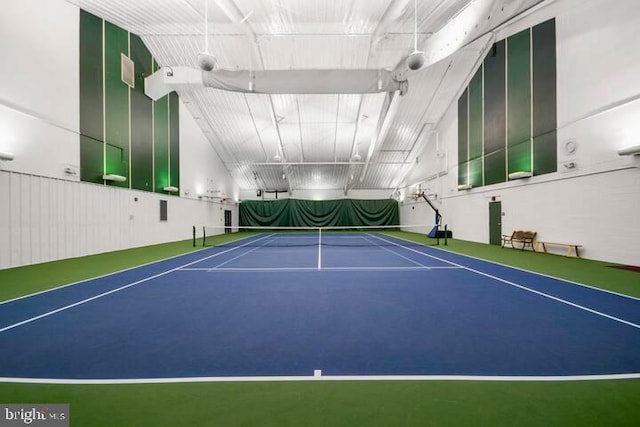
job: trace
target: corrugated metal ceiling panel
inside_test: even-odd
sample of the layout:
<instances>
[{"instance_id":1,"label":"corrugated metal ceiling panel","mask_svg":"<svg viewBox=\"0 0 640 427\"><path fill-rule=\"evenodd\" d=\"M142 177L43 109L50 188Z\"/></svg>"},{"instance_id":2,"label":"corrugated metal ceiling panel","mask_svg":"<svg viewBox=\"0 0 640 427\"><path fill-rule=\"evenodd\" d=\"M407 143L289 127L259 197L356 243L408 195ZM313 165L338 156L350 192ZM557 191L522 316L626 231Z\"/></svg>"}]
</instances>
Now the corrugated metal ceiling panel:
<instances>
[{"instance_id":1,"label":"corrugated metal ceiling panel","mask_svg":"<svg viewBox=\"0 0 640 427\"><path fill-rule=\"evenodd\" d=\"M366 176L360 181L364 164L297 165L269 164L277 153L287 162L347 162L357 153L364 163L377 131L385 94L277 95L240 94L211 89L182 89L178 92L213 147L242 188L282 189L282 185L296 189L329 188L389 188L400 179L407 167L405 160L410 162L424 146L425 136L452 102L476 62L480 47L472 46L446 60L409 76L409 93L399 100L397 112L389 124L385 137L377 141ZM393 68L413 47L413 3L409 0L349 0L338 2L327 0L281 0L270 2L250 0L208 0L209 51L217 58L219 67L231 69L322 69ZM205 49L205 0L67 0L82 8L141 36L160 65L197 67L196 56ZM472 0L430 0L418 2L419 42L442 28ZM239 22L239 17L246 17L244 24Z\"/></svg>"}]
</instances>

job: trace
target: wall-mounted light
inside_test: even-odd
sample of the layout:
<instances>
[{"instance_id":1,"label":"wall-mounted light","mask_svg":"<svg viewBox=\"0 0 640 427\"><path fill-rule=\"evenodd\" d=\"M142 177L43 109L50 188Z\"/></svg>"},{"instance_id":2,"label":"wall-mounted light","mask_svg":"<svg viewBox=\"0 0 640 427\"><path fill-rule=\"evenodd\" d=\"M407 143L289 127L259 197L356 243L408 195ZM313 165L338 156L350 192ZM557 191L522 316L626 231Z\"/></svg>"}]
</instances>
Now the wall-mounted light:
<instances>
[{"instance_id":1,"label":"wall-mounted light","mask_svg":"<svg viewBox=\"0 0 640 427\"><path fill-rule=\"evenodd\" d=\"M0 152L0 160L6 161L10 161L14 160L15 156L13 153L5 152Z\"/></svg>"},{"instance_id":2,"label":"wall-mounted light","mask_svg":"<svg viewBox=\"0 0 640 427\"><path fill-rule=\"evenodd\" d=\"M512 180L530 178L532 175L532 173L527 171L518 171L516 172L510 173L508 176L509 180Z\"/></svg>"},{"instance_id":3,"label":"wall-mounted light","mask_svg":"<svg viewBox=\"0 0 640 427\"><path fill-rule=\"evenodd\" d=\"M457 189L459 190L457 191L469 190L473 188L472 184L461 184L463 185L458 185Z\"/></svg>"},{"instance_id":4,"label":"wall-mounted light","mask_svg":"<svg viewBox=\"0 0 640 427\"><path fill-rule=\"evenodd\" d=\"M618 155L622 156L631 155L640 155L640 145L635 145L637 146L633 146L622 148L617 151Z\"/></svg>"},{"instance_id":5,"label":"wall-mounted light","mask_svg":"<svg viewBox=\"0 0 640 427\"><path fill-rule=\"evenodd\" d=\"M127 181L126 180L127 178L123 176L115 174L106 174L102 176L102 179L106 181L121 182Z\"/></svg>"},{"instance_id":6,"label":"wall-mounted light","mask_svg":"<svg viewBox=\"0 0 640 427\"><path fill-rule=\"evenodd\" d=\"M173 186L167 186L163 188L163 191L173 193L179 192L179 189L177 187Z\"/></svg>"}]
</instances>

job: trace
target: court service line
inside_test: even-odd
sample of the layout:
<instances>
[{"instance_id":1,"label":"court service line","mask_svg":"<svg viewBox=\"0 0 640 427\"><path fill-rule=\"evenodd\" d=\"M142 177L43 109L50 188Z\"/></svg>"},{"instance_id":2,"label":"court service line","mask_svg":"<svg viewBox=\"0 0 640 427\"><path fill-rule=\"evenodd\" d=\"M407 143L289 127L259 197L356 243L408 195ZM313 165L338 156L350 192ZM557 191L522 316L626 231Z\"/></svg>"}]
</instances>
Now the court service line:
<instances>
[{"instance_id":1,"label":"court service line","mask_svg":"<svg viewBox=\"0 0 640 427\"><path fill-rule=\"evenodd\" d=\"M391 266L387 267L365 266L349 266L345 267L323 267L321 271L418 271L441 269L461 269L461 267L453 266L438 266L434 267L418 266L401 266L395 267ZM294 271L318 271L317 267L225 267L216 269L204 268L183 268L178 271L192 271L215 272L266 272L273 271L277 272Z\"/></svg>"},{"instance_id":2,"label":"court service line","mask_svg":"<svg viewBox=\"0 0 640 427\"><path fill-rule=\"evenodd\" d=\"M376 236L371 236L376 238L401 247L419 254L429 257L457 266L461 268L506 284L556 301L609 319L635 328L640 330L640 325L596 310L572 302L540 291L535 290L508 280L468 267L431 255L425 253Z\"/></svg>"},{"instance_id":3,"label":"court service line","mask_svg":"<svg viewBox=\"0 0 640 427\"><path fill-rule=\"evenodd\" d=\"M87 303L103 297L154 279L176 271L180 269L223 254L243 247L260 240L270 237L269 235L255 240L248 242L243 245L232 248L188 263L183 265L148 277L94 296L59 308L45 313L5 327L0 329L0 333L10 330L15 328L55 314Z\"/></svg>"},{"instance_id":4,"label":"court service line","mask_svg":"<svg viewBox=\"0 0 640 427\"><path fill-rule=\"evenodd\" d=\"M497 376L483 375L358 375L333 376L329 375L315 376L253 376L205 377L147 378L103 379L72 379L50 378L30 378L0 377L0 383L53 384L86 385L129 384L195 383L206 382L285 382L308 381L476 381L499 382L564 382L587 381L601 381L635 379L640 379L640 373L628 373L626 374L608 374L553 376L535 376L529 375L525 376L511 375Z\"/></svg>"}]
</instances>

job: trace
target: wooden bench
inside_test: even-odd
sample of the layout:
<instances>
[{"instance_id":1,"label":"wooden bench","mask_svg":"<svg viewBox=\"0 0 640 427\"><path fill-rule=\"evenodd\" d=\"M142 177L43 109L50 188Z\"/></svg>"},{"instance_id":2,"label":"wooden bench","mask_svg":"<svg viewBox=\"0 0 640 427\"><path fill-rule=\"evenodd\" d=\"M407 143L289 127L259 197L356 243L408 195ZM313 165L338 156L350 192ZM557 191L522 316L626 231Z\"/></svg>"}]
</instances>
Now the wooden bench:
<instances>
[{"instance_id":1,"label":"wooden bench","mask_svg":"<svg viewBox=\"0 0 640 427\"><path fill-rule=\"evenodd\" d=\"M547 245L566 246L567 248L566 256L572 256L572 252L576 251L575 252L575 256L579 258L580 257L579 253L579 249L583 246L576 244L558 243L552 242L538 241L536 245L536 250L540 253L540 246L542 246L542 251L547 253Z\"/></svg>"},{"instance_id":2,"label":"wooden bench","mask_svg":"<svg viewBox=\"0 0 640 427\"><path fill-rule=\"evenodd\" d=\"M511 245L512 248L515 248L514 243L515 242L522 244L521 250L524 250L528 245L534 252L535 250L533 243L538 232L518 230L513 232L511 236L507 235L502 235L502 247L505 247L507 245Z\"/></svg>"}]
</instances>

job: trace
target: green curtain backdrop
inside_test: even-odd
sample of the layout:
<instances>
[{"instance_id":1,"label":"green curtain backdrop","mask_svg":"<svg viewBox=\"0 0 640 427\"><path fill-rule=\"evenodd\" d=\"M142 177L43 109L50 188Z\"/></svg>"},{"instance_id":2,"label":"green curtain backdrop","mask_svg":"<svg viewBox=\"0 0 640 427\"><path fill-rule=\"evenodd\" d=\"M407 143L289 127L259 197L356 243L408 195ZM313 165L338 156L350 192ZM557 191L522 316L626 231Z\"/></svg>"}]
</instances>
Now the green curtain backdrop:
<instances>
[{"instance_id":1,"label":"green curtain backdrop","mask_svg":"<svg viewBox=\"0 0 640 427\"><path fill-rule=\"evenodd\" d=\"M372 200L359 200L349 199L318 201L290 199L282 200L258 201L243 201L239 206L240 220L240 226L309 226L314 227L337 226L368 226L399 225L398 202L392 199Z\"/></svg>"}]
</instances>

